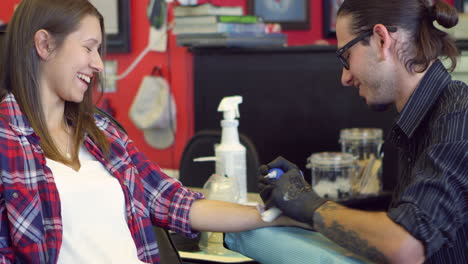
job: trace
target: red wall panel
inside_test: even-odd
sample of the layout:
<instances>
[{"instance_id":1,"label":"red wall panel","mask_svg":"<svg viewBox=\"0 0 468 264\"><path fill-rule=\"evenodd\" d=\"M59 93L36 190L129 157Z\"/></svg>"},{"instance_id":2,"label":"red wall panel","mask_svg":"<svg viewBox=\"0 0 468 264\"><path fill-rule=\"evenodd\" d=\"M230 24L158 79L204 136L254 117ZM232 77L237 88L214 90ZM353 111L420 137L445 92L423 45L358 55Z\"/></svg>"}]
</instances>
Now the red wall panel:
<instances>
[{"instance_id":1,"label":"red wall panel","mask_svg":"<svg viewBox=\"0 0 468 264\"><path fill-rule=\"evenodd\" d=\"M151 52L142 60L130 75L118 82L118 89L116 93L104 95L110 102L115 111L116 119L123 124L139 149L145 153L149 158L158 162L161 167L177 169L179 165L179 160L185 144L193 134L193 112L192 77L192 55L184 48L178 47L175 43L175 36L170 34L167 52L163 53ZM142 133L134 126L128 116L128 111L141 81L144 76L149 75L154 66L161 67L163 75L169 80L177 105L177 128L175 145L165 150L158 150L151 147L144 141ZM149 24L146 15L146 10L149 0L129 0L131 10L131 41L132 51L127 54L109 54L106 59L118 61L118 72L121 73L125 70L147 45L149 30ZM310 45L322 38L322 0L311 0L310 9L310 29L305 31L301 30L287 31L289 45ZM14 5L20 2L20 0L2 0L0 7L0 20L9 21L14 9ZM246 0L210 0L214 4L230 6L239 5L246 7ZM453 0L446 1L453 4ZM336 41L330 40L331 44Z\"/></svg>"}]
</instances>

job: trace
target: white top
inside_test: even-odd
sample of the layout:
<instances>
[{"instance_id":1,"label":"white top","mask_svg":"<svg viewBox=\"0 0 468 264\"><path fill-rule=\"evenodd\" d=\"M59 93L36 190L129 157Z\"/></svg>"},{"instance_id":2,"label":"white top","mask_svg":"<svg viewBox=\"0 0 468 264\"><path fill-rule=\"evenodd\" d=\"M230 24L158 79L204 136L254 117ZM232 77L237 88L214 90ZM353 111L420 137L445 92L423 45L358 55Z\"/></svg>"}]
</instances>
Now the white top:
<instances>
[{"instance_id":1,"label":"white top","mask_svg":"<svg viewBox=\"0 0 468 264\"><path fill-rule=\"evenodd\" d=\"M65 263L69 264L78 263L96 264L109 263L145 263L138 259L135 245L128 226L125 211L125 198L119 182L82 146L79 153L79 159L82 165L78 172L63 164L46 158L47 165L52 171L60 197L63 228L63 238L57 263Z\"/></svg>"}]
</instances>

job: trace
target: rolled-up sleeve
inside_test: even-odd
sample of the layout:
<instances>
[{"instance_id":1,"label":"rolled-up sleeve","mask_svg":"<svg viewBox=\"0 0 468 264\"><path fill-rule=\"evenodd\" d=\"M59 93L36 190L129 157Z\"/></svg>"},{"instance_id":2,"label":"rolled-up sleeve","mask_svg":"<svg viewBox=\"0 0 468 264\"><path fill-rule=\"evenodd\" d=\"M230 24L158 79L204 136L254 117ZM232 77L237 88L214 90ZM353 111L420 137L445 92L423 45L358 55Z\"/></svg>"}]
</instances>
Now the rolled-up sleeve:
<instances>
[{"instance_id":1,"label":"rolled-up sleeve","mask_svg":"<svg viewBox=\"0 0 468 264\"><path fill-rule=\"evenodd\" d=\"M196 237L199 232L192 230L189 219L189 213L193 203L196 200L205 198L202 193L193 191L185 187L177 180L165 174L155 162L148 160L144 154L138 151L131 140L127 140L127 149L133 162L137 169L143 186L152 222L156 225L173 230L188 237Z\"/></svg>"},{"instance_id":2,"label":"rolled-up sleeve","mask_svg":"<svg viewBox=\"0 0 468 264\"><path fill-rule=\"evenodd\" d=\"M436 144L427 149L417 162L413 170L414 180L401 194L393 209L389 210L388 215L393 221L402 226L411 234L425 245L425 252L427 259L443 246L450 247L456 238L457 233L468 217L468 141L459 141L443 144Z\"/></svg>"},{"instance_id":3,"label":"rolled-up sleeve","mask_svg":"<svg viewBox=\"0 0 468 264\"><path fill-rule=\"evenodd\" d=\"M198 192L194 192L184 187L180 187L173 196L169 208L168 212L169 220L169 225L172 230L176 230L183 233L189 237L195 237L198 233L198 231L193 231L190 224L188 220L189 216L190 209L192 205L195 200L204 198L202 194Z\"/></svg>"}]
</instances>

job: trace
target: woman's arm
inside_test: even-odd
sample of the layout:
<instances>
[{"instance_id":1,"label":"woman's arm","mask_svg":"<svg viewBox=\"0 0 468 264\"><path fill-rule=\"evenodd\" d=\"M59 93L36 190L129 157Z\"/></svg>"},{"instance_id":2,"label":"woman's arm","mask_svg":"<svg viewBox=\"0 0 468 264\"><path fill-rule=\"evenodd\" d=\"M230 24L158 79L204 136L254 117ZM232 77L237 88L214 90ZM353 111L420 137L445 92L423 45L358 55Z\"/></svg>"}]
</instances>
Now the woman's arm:
<instances>
[{"instance_id":1,"label":"woman's arm","mask_svg":"<svg viewBox=\"0 0 468 264\"><path fill-rule=\"evenodd\" d=\"M227 232L235 232L244 231L257 228L269 226L278 226L282 225L286 226L295 226L310 229L310 225L296 221L288 217L282 216L278 217L274 222L266 222L262 221L260 214L255 206L249 206L219 201L203 199L201 199L194 202L190 211L189 218L192 229L200 231Z\"/></svg>"}]
</instances>

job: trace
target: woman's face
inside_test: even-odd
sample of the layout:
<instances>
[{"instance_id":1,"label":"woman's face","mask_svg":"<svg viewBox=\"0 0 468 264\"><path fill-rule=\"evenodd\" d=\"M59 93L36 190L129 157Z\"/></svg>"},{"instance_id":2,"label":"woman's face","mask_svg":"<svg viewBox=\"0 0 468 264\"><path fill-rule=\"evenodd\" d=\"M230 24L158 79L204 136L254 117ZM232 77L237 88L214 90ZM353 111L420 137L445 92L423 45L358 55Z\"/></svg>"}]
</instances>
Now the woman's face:
<instances>
[{"instance_id":1,"label":"woman's face","mask_svg":"<svg viewBox=\"0 0 468 264\"><path fill-rule=\"evenodd\" d=\"M52 50L49 55L48 59L44 62L44 66L40 76L42 93L47 101L52 100L70 101L78 103L82 101L85 93L92 82L92 77L103 70L103 63L99 53L99 49L102 42L102 38L101 29L99 21L95 16L87 15L82 20L77 30L68 35L61 46Z\"/></svg>"}]
</instances>

